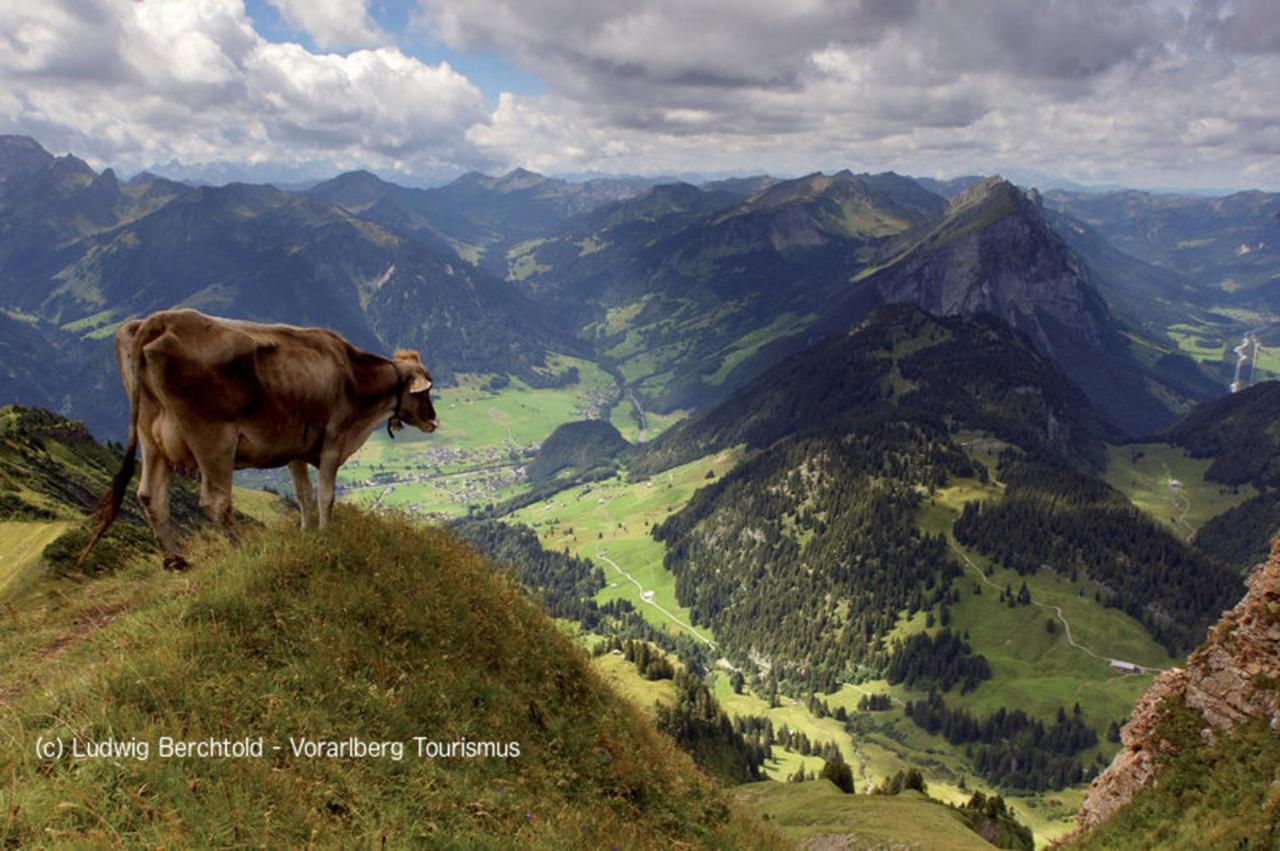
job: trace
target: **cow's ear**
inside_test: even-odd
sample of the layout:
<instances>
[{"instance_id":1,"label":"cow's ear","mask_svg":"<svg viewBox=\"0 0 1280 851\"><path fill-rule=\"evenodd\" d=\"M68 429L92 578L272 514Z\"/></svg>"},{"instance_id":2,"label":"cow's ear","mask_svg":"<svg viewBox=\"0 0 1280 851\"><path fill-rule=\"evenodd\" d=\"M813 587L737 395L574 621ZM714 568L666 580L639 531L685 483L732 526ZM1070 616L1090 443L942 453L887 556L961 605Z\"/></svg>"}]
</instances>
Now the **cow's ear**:
<instances>
[{"instance_id":1,"label":"cow's ear","mask_svg":"<svg viewBox=\"0 0 1280 851\"><path fill-rule=\"evenodd\" d=\"M433 385L431 381L425 374L416 374L410 381L407 389L410 394L414 394L426 391Z\"/></svg>"}]
</instances>

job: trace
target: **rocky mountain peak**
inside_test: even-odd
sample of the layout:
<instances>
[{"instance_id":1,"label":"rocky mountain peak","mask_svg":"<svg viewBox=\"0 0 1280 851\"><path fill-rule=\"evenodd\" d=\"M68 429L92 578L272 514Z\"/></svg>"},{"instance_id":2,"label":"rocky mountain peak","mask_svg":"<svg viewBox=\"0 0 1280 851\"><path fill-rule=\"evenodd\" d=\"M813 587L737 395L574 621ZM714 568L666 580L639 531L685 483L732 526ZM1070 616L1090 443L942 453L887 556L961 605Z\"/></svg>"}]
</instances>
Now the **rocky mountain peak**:
<instances>
[{"instance_id":1,"label":"rocky mountain peak","mask_svg":"<svg viewBox=\"0 0 1280 851\"><path fill-rule=\"evenodd\" d=\"M1078 815L1077 833L1091 832L1131 801L1139 790L1158 785L1163 761L1177 751L1160 734L1160 724L1168 708L1179 701L1202 719L1200 737L1209 743L1252 719L1264 719L1273 731L1280 733L1280 538L1275 539L1270 560L1256 568L1248 579L1246 596L1209 631L1206 641L1189 657L1186 665L1159 675L1141 699L1121 733L1123 747L1106 771L1094 780Z\"/></svg>"},{"instance_id":2,"label":"rocky mountain peak","mask_svg":"<svg viewBox=\"0 0 1280 851\"><path fill-rule=\"evenodd\" d=\"M46 168L55 158L32 138L27 136L0 135L0 182L4 182L12 176L24 174Z\"/></svg>"},{"instance_id":3,"label":"rocky mountain peak","mask_svg":"<svg viewBox=\"0 0 1280 851\"><path fill-rule=\"evenodd\" d=\"M1055 340L1052 325L1070 329L1075 338L1098 346L1108 319L1105 306L1092 287L1082 262L1051 232L1033 201L1015 186L997 175L980 181L952 200L943 219L900 263L875 279L883 297L889 302L912 301L939 315L966 315L989 311L1030 334L1044 352L1054 353L1060 344Z\"/></svg>"}]
</instances>

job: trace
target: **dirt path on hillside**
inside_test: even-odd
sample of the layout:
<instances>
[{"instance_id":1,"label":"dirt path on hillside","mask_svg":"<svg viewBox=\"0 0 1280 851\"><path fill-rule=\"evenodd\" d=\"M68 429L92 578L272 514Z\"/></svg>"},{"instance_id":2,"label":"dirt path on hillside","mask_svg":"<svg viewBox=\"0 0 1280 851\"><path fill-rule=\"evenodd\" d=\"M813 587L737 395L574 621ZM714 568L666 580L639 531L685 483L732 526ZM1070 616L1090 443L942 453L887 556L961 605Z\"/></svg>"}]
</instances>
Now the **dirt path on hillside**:
<instances>
[{"instance_id":1,"label":"dirt path on hillside","mask_svg":"<svg viewBox=\"0 0 1280 851\"><path fill-rule=\"evenodd\" d=\"M1070 623L1059 606L1037 602L1033 599L1030 604L1040 608L1053 611L1064 627L1067 641L1071 647L1099 661L1108 663L1126 661L1113 657L1100 655L1089 648L1077 642L1074 638ZM949 538L952 548L977 575L984 584L998 591L1004 591L998 585L990 580L976 563L971 560L959 543ZM1167 669L1147 666L1128 662L1145 673L1161 673Z\"/></svg>"},{"instance_id":2,"label":"dirt path on hillside","mask_svg":"<svg viewBox=\"0 0 1280 851\"><path fill-rule=\"evenodd\" d=\"M716 644L698 633L691 625L682 621L674 614L657 602L654 598L653 593L647 589L633 576L606 555L604 551L597 551L594 556L612 567L641 591L641 600L661 612L677 625L686 630L697 639L715 649Z\"/></svg>"}]
</instances>

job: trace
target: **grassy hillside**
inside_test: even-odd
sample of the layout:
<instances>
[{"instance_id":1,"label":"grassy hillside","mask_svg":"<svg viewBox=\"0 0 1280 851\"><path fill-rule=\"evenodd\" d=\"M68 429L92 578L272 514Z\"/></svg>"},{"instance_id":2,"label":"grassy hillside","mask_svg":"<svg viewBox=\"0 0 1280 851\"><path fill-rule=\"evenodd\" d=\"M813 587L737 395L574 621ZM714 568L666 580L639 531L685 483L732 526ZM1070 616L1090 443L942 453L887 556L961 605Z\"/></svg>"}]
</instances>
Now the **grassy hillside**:
<instances>
[{"instance_id":1,"label":"grassy hillside","mask_svg":"<svg viewBox=\"0 0 1280 851\"><path fill-rule=\"evenodd\" d=\"M854 849L928 849L932 851L976 851L995 847L968 828L959 814L945 806L915 793L887 796L853 795L843 793L827 780L802 783L757 783L741 787L736 794L738 800L781 829L785 836L800 841L811 842L843 840L845 844L816 846Z\"/></svg>"},{"instance_id":2,"label":"grassy hillside","mask_svg":"<svg viewBox=\"0 0 1280 851\"><path fill-rule=\"evenodd\" d=\"M1207 473L1212 462L1205 458L1193 458L1177 447L1162 442L1109 447L1105 480L1123 493L1139 508L1156 518L1184 539L1189 539L1211 519L1255 496L1258 492L1251 484L1229 485L1211 481Z\"/></svg>"},{"instance_id":3,"label":"grassy hillside","mask_svg":"<svg viewBox=\"0 0 1280 851\"><path fill-rule=\"evenodd\" d=\"M6 684L0 735L22 746L0 752L0 772L12 780L0 832L8 846L46 842L159 846L261 845L510 847L723 848L782 847L767 830L738 813L726 796L593 673L584 654L506 579L449 533L340 507L334 527L305 537L292 528L254 532L238 548L198 547L195 571L167 576L141 564L80 588L58 587L12 615L0 632L0 680ZM158 751L163 735L182 740L263 738L262 759L163 758ZM405 742L404 758L308 758L293 755L290 738ZM150 759L37 759L34 743L150 742ZM518 758L419 758L414 736L434 742L519 742Z\"/></svg>"},{"instance_id":4,"label":"grassy hillside","mask_svg":"<svg viewBox=\"0 0 1280 851\"><path fill-rule=\"evenodd\" d=\"M96 505L120 462L119 451L97 443L81 423L71 421L42 409L13 405L0 408L0 600L11 599L41 576L45 548L55 545L65 554L73 553L84 540L81 521ZM94 566L110 566L152 547L151 536L132 498L125 503L122 522L113 528L95 553ZM180 481L174 491L173 514L180 527L191 529L201 520L191 484ZM70 563L64 559L61 568Z\"/></svg>"}]
</instances>

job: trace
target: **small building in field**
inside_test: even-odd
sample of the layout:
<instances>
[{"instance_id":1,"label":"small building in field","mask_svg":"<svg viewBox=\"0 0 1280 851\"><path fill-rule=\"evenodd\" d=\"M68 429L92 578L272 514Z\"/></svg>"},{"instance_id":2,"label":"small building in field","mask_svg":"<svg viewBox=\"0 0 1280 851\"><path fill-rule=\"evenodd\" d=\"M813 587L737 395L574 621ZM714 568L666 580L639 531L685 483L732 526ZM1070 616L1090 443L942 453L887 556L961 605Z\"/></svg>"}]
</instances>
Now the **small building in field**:
<instances>
[{"instance_id":1,"label":"small building in field","mask_svg":"<svg viewBox=\"0 0 1280 851\"><path fill-rule=\"evenodd\" d=\"M1140 665L1122 660L1112 659L1110 663L1111 668L1118 671L1129 674L1137 674L1142 673L1143 669Z\"/></svg>"}]
</instances>

